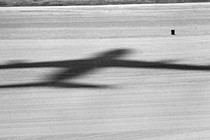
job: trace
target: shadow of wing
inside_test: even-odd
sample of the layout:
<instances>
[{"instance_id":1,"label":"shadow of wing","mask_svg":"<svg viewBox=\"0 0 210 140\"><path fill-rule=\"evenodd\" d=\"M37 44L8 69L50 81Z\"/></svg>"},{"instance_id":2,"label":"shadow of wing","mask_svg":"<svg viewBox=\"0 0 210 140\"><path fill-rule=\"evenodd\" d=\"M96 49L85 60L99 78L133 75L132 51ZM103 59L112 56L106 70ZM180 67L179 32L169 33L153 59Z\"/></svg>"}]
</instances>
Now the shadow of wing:
<instances>
[{"instance_id":1,"label":"shadow of wing","mask_svg":"<svg viewBox=\"0 0 210 140\"><path fill-rule=\"evenodd\" d=\"M159 62L154 62L140 61L124 60L117 60L113 62L112 66L115 67L133 68L139 68L156 69L166 69L177 70L194 71L210 71L210 66L208 65L198 65L182 64L172 64L161 61Z\"/></svg>"},{"instance_id":2,"label":"shadow of wing","mask_svg":"<svg viewBox=\"0 0 210 140\"><path fill-rule=\"evenodd\" d=\"M32 83L18 84L3 85L0 85L0 88L19 88L34 87L41 87L48 86L51 84L44 82L41 82L37 83Z\"/></svg>"},{"instance_id":3,"label":"shadow of wing","mask_svg":"<svg viewBox=\"0 0 210 140\"><path fill-rule=\"evenodd\" d=\"M108 86L104 85L98 85L88 84L72 83L67 83L61 82L57 83L47 82L40 82L38 83L34 83L18 84L4 85L0 85L0 89L7 88L20 88L35 87L47 87L62 88L108 88Z\"/></svg>"},{"instance_id":4,"label":"shadow of wing","mask_svg":"<svg viewBox=\"0 0 210 140\"><path fill-rule=\"evenodd\" d=\"M53 84L53 87L62 88L107 88L110 86L103 85L99 85L89 84L75 83L68 83L61 82Z\"/></svg>"},{"instance_id":5,"label":"shadow of wing","mask_svg":"<svg viewBox=\"0 0 210 140\"><path fill-rule=\"evenodd\" d=\"M80 62L81 61L69 60L65 60L63 61L57 61L41 62L30 62L22 63L24 62L11 63L0 65L0 69L15 69L30 68L43 68L58 67L62 68L69 67L73 66Z\"/></svg>"}]
</instances>

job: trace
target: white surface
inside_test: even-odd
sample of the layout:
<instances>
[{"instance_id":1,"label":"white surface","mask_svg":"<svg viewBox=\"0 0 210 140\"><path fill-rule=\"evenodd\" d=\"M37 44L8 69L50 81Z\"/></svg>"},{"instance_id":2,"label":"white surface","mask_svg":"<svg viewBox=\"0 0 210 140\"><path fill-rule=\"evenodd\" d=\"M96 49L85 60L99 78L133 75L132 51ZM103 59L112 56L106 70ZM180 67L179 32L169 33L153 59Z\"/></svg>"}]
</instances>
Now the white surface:
<instances>
[{"instance_id":1,"label":"white surface","mask_svg":"<svg viewBox=\"0 0 210 140\"><path fill-rule=\"evenodd\" d=\"M162 140L210 140L210 72L196 71L161 70L137 68L132 69L126 68L105 68L74 79L74 81L92 84L102 84L115 86L110 89L62 89L45 87L35 88L16 88L0 89L0 139L39 139L48 140L57 139L61 140L86 139L116 139L125 140L129 139ZM210 65L210 4L180 4L160 5L89 7L51 7L45 8L41 7L11 8L1 8L0 13L0 64L5 64L9 61L16 60L23 60L35 62L44 61L67 60L85 59L102 52L121 48L130 49L131 53L121 58L126 60L153 61L176 60L169 63L200 65ZM11 84L19 84L29 82L41 81L59 71L61 69L49 68L36 68L32 69L20 69L0 70L0 85ZM170 29L176 29L176 36L170 36Z\"/></svg>"}]
</instances>

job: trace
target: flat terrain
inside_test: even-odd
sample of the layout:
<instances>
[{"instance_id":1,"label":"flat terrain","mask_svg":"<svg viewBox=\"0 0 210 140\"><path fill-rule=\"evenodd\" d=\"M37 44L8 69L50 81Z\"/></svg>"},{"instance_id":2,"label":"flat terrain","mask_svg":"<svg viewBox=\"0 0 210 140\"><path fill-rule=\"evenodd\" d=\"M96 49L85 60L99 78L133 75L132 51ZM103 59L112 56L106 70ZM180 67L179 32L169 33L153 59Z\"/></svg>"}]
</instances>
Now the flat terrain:
<instances>
[{"instance_id":1,"label":"flat terrain","mask_svg":"<svg viewBox=\"0 0 210 140\"><path fill-rule=\"evenodd\" d=\"M35 140L107 140L111 139L124 140L210 140L210 35L210 4L198 4L140 5L126 6L68 7L38 7L0 8L0 139L5 140L22 139ZM176 30L176 36L170 35L172 29Z\"/></svg>"}]
</instances>

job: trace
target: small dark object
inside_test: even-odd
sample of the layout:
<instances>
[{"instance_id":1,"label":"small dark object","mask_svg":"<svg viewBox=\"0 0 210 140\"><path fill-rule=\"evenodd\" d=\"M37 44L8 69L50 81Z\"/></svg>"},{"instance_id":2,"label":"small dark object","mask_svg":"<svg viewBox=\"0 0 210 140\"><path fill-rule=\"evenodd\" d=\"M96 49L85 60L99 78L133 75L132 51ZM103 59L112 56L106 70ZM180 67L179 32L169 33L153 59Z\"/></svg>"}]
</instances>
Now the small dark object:
<instances>
[{"instance_id":1,"label":"small dark object","mask_svg":"<svg viewBox=\"0 0 210 140\"><path fill-rule=\"evenodd\" d=\"M175 30L171 30L171 35L175 35Z\"/></svg>"}]
</instances>

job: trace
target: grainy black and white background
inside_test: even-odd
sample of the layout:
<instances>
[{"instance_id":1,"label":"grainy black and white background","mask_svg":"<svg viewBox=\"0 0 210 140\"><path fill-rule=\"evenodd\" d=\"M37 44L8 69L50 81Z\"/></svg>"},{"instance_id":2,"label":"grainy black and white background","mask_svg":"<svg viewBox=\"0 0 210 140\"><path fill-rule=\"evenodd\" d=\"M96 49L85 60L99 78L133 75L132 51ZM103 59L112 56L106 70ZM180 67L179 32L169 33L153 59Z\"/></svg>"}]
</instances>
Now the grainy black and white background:
<instances>
[{"instance_id":1,"label":"grainy black and white background","mask_svg":"<svg viewBox=\"0 0 210 140\"><path fill-rule=\"evenodd\" d=\"M43 7L0 7L0 139L5 140L30 140L81 140L85 139L98 140L108 140L112 139L129 140L210 140L210 134L210 7L208 3L190 3L186 4L127 5L111 6ZM172 28L177 32L175 36L170 35Z\"/></svg>"}]
</instances>

